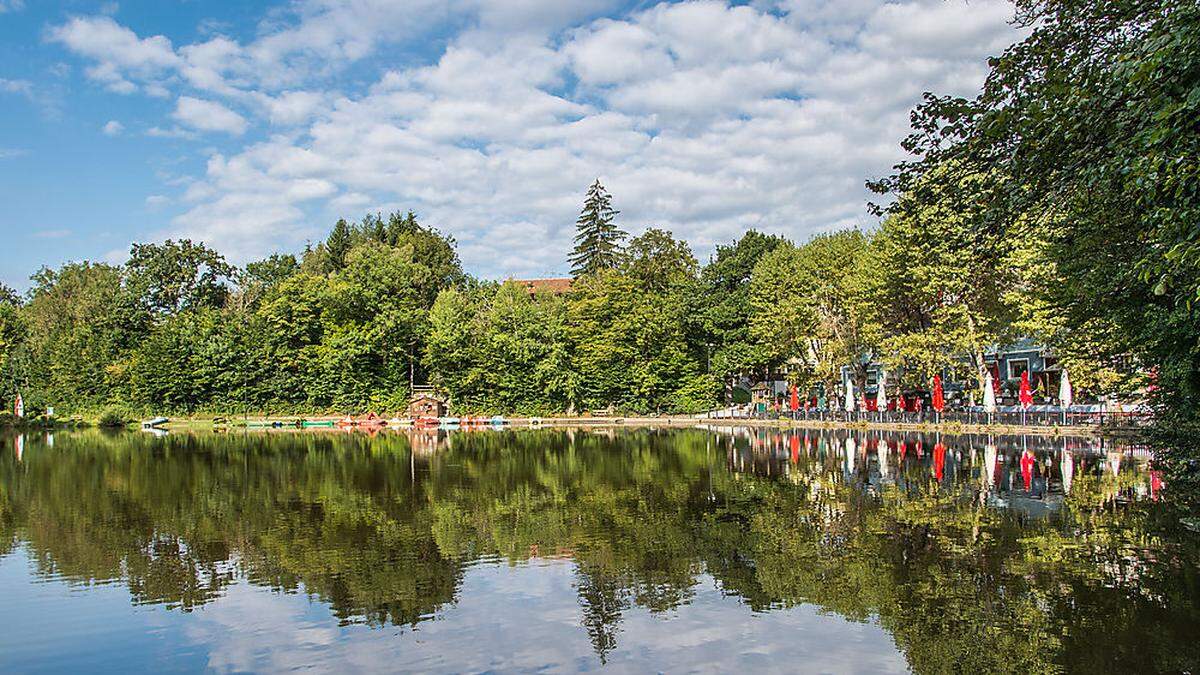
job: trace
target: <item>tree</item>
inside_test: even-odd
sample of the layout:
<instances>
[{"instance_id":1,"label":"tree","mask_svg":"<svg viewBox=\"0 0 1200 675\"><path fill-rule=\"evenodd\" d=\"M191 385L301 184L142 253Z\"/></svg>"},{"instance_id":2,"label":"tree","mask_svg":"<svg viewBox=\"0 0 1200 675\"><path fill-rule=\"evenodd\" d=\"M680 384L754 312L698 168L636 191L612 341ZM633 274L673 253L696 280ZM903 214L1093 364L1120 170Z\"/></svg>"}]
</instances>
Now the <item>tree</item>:
<instances>
[{"instance_id":1,"label":"tree","mask_svg":"<svg viewBox=\"0 0 1200 675\"><path fill-rule=\"evenodd\" d=\"M161 244L134 244L124 270L125 287L139 307L157 317L191 309L222 306L229 292L225 282L232 277L234 270L220 254L204 245L184 239L179 241L167 240Z\"/></svg>"},{"instance_id":2,"label":"tree","mask_svg":"<svg viewBox=\"0 0 1200 675\"><path fill-rule=\"evenodd\" d=\"M923 201L921 183L946 189L971 189L971 198L987 207L977 228L1011 236L1027 235L1043 239L1045 260L1053 263L1060 277L1040 288L1041 296L1066 322L1066 336L1100 328L1092 345L1100 359L1133 363L1142 373L1157 371L1155 392L1161 444L1179 494L1200 495L1200 472L1191 440L1200 428L1200 317L1194 308L1200 296L1200 234L1194 226L1200 211L1200 106L1195 92L1200 81L1200 8L1191 0L1023 0L1017 3L1017 21L1030 35L994 59L981 93L972 100L929 95L913 115L913 132L903 145L916 156L874 187ZM935 177L947 165L984 180L955 186L954 176Z\"/></svg>"},{"instance_id":3,"label":"tree","mask_svg":"<svg viewBox=\"0 0 1200 675\"><path fill-rule=\"evenodd\" d=\"M770 359L750 337L749 322L752 311L749 298L750 282L754 268L762 257L786 241L782 238L749 230L733 245L718 245L714 256L702 271L699 292L693 294L688 314L697 325L693 326L694 340L704 345L711 365L709 369L712 374L726 382L726 395L731 392L734 378L764 367Z\"/></svg>"},{"instance_id":4,"label":"tree","mask_svg":"<svg viewBox=\"0 0 1200 675\"><path fill-rule=\"evenodd\" d=\"M339 219L330 233L325 243L325 251L327 258L330 271L344 269L346 262L346 256L352 244L350 228L344 219Z\"/></svg>"},{"instance_id":5,"label":"tree","mask_svg":"<svg viewBox=\"0 0 1200 675\"><path fill-rule=\"evenodd\" d=\"M674 285L694 280L698 272L698 265L690 247L686 242L674 239L671 232L651 227L646 232L630 241L625 253L625 272L640 281L645 289L655 292L664 292Z\"/></svg>"},{"instance_id":6,"label":"tree","mask_svg":"<svg viewBox=\"0 0 1200 675\"><path fill-rule=\"evenodd\" d=\"M914 192L903 194L874 239L866 280L868 297L865 305L882 331L879 343L882 358L892 369L904 372L912 386L926 389L932 376L952 372L974 377L977 391L982 392L986 379L985 351L1008 344L1016 337L1013 327L1024 299L1013 257L1015 239L982 226L986 209L979 192L986 177L963 173L957 164L948 164L931 173L927 181L917 185Z\"/></svg>"},{"instance_id":7,"label":"tree","mask_svg":"<svg viewBox=\"0 0 1200 675\"><path fill-rule=\"evenodd\" d=\"M30 384L32 396L27 395L26 399L43 401L63 408L102 404L117 396L123 380L124 358L130 348L144 337L145 326L131 319L139 314L132 311L129 296L121 286L122 271L112 265L86 262L68 263L57 270L44 268L34 275L28 303L20 311L27 332L28 370L24 375Z\"/></svg>"},{"instance_id":8,"label":"tree","mask_svg":"<svg viewBox=\"0 0 1200 675\"><path fill-rule=\"evenodd\" d=\"M25 320L20 311L19 297L13 290L0 284L0 397L6 399L19 383L12 369L17 356L17 351L22 345L26 336Z\"/></svg>"},{"instance_id":9,"label":"tree","mask_svg":"<svg viewBox=\"0 0 1200 675\"><path fill-rule=\"evenodd\" d=\"M611 208L611 197L597 179L588 190L583 208L576 222L577 226L576 244L572 254L568 259L572 267L572 274L576 277L618 267L622 259L621 244L627 234L614 225L614 217L619 213Z\"/></svg>"},{"instance_id":10,"label":"tree","mask_svg":"<svg viewBox=\"0 0 1200 675\"><path fill-rule=\"evenodd\" d=\"M858 230L846 230L835 233L819 235L799 247L784 243L761 258L753 272L750 289L751 314L749 334L776 366L788 363L796 384L806 387L819 382L830 393L840 381L842 368L848 366L860 392L865 387L868 364L875 353L874 336L867 314L861 279L868 267L867 238Z\"/></svg>"}]
</instances>

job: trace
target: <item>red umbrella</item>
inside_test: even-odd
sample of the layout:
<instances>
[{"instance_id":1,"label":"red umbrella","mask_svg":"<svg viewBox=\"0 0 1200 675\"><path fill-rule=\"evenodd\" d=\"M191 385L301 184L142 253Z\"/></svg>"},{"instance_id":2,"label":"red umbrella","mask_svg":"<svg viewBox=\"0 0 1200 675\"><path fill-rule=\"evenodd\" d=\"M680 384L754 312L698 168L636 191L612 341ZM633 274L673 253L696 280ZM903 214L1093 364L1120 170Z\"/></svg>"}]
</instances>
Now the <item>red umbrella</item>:
<instances>
[{"instance_id":1,"label":"red umbrella","mask_svg":"<svg viewBox=\"0 0 1200 675\"><path fill-rule=\"evenodd\" d=\"M932 406L939 414L943 411L945 404L942 380L940 375L935 375L933 385L932 402Z\"/></svg>"},{"instance_id":2,"label":"red umbrella","mask_svg":"<svg viewBox=\"0 0 1200 675\"><path fill-rule=\"evenodd\" d=\"M796 385L791 385L790 390L790 408L792 412L796 412L799 408L799 404L798 391Z\"/></svg>"},{"instance_id":3,"label":"red umbrella","mask_svg":"<svg viewBox=\"0 0 1200 675\"><path fill-rule=\"evenodd\" d=\"M1033 400L1030 384L1029 374L1027 370L1022 373L1019 394L1019 399L1022 406L1027 408L1032 404Z\"/></svg>"}]
</instances>

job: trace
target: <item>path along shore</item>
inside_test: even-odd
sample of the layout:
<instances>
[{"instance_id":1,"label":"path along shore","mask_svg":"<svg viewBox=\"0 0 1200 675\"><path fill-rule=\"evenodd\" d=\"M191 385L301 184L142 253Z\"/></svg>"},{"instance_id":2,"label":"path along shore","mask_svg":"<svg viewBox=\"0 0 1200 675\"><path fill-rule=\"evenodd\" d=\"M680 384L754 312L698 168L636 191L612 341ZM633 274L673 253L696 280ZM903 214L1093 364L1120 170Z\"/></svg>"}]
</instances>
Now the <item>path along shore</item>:
<instances>
[{"instance_id":1,"label":"path along shore","mask_svg":"<svg viewBox=\"0 0 1200 675\"><path fill-rule=\"evenodd\" d=\"M749 418L703 418L685 415L645 417L641 416L613 417L579 416L565 417L507 417L505 427L518 428L644 427L711 428L751 427L843 430L847 429L919 433L1022 435L1086 437L1137 435L1141 429L1130 427L1115 427L1095 425L1070 425L1064 426L1034 425L964 424L955 422L941 423L905 423L858 421L854 422ZM227 417L222 425L251 430L272 428L266 424L277 421L285 428L294 428L300 420L315 421L338 421L342 416L293 416L272 417L255 416L247 417ZM182 430L217 426L211 416L192 418L174 418L162 428ZM355 431L351 428L338 431ZM311 428L313 432L323 428Z\"/></svg>"}]
</instances>

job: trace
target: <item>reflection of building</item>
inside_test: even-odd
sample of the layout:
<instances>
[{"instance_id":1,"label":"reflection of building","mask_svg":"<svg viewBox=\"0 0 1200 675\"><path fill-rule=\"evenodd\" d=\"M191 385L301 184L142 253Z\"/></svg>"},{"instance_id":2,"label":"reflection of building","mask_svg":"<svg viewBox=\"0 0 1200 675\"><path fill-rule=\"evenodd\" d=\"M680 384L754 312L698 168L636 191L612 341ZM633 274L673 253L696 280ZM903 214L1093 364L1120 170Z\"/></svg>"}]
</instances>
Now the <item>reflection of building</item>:
<instances>
[{"instance_id":1,"label":"reflection of building","mask_svg":"<svg viewBox=\"0 0 1200 675\"><path fill-rule=\"evenodd\" d=\"M448 444L447 435L438 429L413 429L405 432L410 444L413 454L420 456L432 455Z\"/></svg>"}]
</instances>

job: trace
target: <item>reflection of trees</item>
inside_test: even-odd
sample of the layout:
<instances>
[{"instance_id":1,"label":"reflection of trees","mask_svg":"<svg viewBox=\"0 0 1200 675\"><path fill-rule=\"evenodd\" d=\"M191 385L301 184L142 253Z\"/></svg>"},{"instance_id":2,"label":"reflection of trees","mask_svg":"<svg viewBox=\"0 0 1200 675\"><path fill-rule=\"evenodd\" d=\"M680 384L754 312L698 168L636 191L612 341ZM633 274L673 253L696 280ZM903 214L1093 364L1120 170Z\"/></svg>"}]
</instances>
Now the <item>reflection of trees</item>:
<instances>
[{"instance_id":1,"label":"reflection of trees","mask_svg":"<svg viewBox=\"0 0 1200 675\"><path fill-rule=\"evenodd\" d=\"M1124 501L1138 475L1131 465L1117 474L1079 471L1060 515L1038 520L983 506L977 491L986 482L968 460L939 484L923 461L893 459L882 484L873 445L853 444L855 469L847 473L844 442L815 437L794 454L782 443L782 463L764 463L746 445L696 431L640 431L610 435L560 431L452 434L436 452L413 455L405 435L292 434L170 437L61 435L55 448L31 447L20 464L9 454L0 459L0 553L25 540L40 571L80 582L122 579L136 602L164 603L187 610L210 601L238 578L286 592L303 590L328 603L339 620L411 625L455 600L467 562L490 555L515 563L540 556L573 559L581 621L602 661L618 645L621 617L634 607L665 613L691 602L699 574L707 572L729 593L757 611L806 603L854 620L879 620L918 672L1045 670L1085 663L1096 669L1177 670L1199 658L1194 543L1170 533L1176 522L1147 504ZM763 474L730 472L731 463Z\"/></svg>"}]
</instances>

